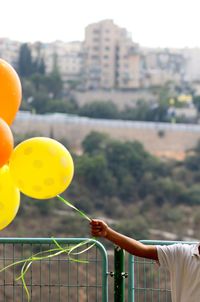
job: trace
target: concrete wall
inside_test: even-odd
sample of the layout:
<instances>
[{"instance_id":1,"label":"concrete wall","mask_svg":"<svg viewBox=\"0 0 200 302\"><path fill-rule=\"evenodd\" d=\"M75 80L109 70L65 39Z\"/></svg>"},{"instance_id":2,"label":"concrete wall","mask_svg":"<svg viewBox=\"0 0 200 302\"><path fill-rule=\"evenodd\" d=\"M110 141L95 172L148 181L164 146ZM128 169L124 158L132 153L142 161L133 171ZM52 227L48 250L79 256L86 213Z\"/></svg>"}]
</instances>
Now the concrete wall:
<instances>
[{"instance_id":1,"label":"concrete wall","mask_svg":"<svg viewBox=\"0 0 200 302\"><path fill-rule=\"evenodd\" d=\"M65 114L39 115L35 115L19 113L12 127L14 134L22 134L35 132L39 135L53 137L58 140L64 138L68 141L71 147L75 150L81 150L81 141L92 131L97 131L109 134L110 137L124 141L130 140L131 141L136 140L140 141L149 152L158 156L173 157L181 160L184 156L186 151L189 150L195 146L200 138L200 126L196 125L173 124L159 123L152 123L111 120L92 119L88 118L64 115Z\"/></svg>"},{"instance_id":2,"label":"concrete wall","mask_svg":"<svg viewBox=\"0 0 200 302\"><path fill-rule=\"evenodd\" d=\"M134 107L137 101L142 99L148 102L156 102L158 98L158 96L147 90L123 91L116 91L118 90L108 91L101 90L97 91L96 90L94 91L78 92L74 92L73 94L79 105L79 106L83 106L83 105L88 103L90 104L94 102L95 101L112 101L119 109L123 109L124 107L129 106Z\"/></svg>"}]
</instances>

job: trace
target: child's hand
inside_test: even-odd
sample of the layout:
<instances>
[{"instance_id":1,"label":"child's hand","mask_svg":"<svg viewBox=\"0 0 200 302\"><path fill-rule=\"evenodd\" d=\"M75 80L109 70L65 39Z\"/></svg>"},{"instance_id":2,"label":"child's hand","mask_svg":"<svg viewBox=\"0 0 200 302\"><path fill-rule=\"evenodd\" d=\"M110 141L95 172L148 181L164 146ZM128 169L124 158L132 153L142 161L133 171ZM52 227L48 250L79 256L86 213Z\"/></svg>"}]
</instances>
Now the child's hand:
<instances>
[{"instance_id":1,"label":"child's hand","mask_svg":"<svg viewBox=\"0 0 200 302\"><path fill-rule=\"evenodd\" d=\"M90 223L91 228L91 232L92 236L97 237L106 237L109 229L108 225L103 221L101 220L93 219Z\"/></svg>"}]
</instances>

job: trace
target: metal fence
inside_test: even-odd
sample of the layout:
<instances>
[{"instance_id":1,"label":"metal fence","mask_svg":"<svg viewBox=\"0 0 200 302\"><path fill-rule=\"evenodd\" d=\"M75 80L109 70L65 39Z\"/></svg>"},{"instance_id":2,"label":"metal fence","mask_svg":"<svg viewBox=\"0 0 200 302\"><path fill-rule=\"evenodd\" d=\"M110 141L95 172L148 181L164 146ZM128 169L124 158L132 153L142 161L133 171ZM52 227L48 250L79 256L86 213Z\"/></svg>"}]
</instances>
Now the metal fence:
<instances>
[{"instance_id":1,"label":"metal fence","mask_svg":"<svg viewBox=\"0 0 200 302\"><path fill-rule=\"evenodd\" d=\"M128 302L171 302L170 280L168 270L160 269L157 263L153 261L146 259L135 257L133 255L129 255L128 266L128 273L129 277L128 282ZM192 244L196 242L167 241L155 241L146 240L140 242L150 245L168 245L176 243L183 243Z\"/></svg>"},{"instance_id":2,"label":"metal fence","mask_svg":"<svg viewBox=\"0 0 200 302\"><path fill-rule=\"evenodd\" d=\"M35 302L71 302L108 301L107 267L108 265L106 250L100 242L93 240L91 242L96 244L90 249L81 254L75 255L76 261L71 261L66 254L59 255L52 258L36 261L34 261L25 276L27 287L30 294L30 301ZM55 244L52 239L44 238L0 238L0 270L13 263L27 258L39 252L55 248ZM20 302L27 301L27 297L22 282L15 279L20 273L22 263L11 267L0 273L0 302ZM56 238L56 242L63 247L70 246L74 246L86 240L85 238L74 239L62 239ZM83 263L79 260L86 261ZM81 249L86 248L86 245Z\"/></svg>"},{"instance_id":3,"label":"metal fence","mask_svg":"<svg viewBox=\"0 0 200 302\"><path fill-rule=\"evenodd\" d=\"M107 253L103 245L98 241L92 239L88 244L77 248L73 251L77 255L73 255L74 261L72 261L66 253L61 254L54 257L36 261L34 261L25 276L26 283L30 296L30 302L106 302L110 301L121 302L171 302L171 298L169 274L166 270L161 270L155 262L150 260L136 257L128 254L128 265L126 273L125 256L124 251L115 246L113 272L108 272L108 260ZM9 265L28 258L33 255L55 248L55 243L54 239L46 238L0 238L0 270ZM20 275L21 271L22 263L10 267L0 273L0 302L27 302L27 295L23 283L19 280L15 278ZM70 247L74 247L78 244L85 242L87 238L56 238L56 243L65 248ZM167 245L177 243L177 241L141 241L149 245ZM113 287L113 292L108 299L108 289ZM108 279L109 275L113 277L110 282L108 287ZM86 249L94 243L96 244L90 249ZM181 242L184 243L192 244L195 242ZM83 249L85 253L78 253ZM128 284L128 290L125 290Z\"/></svg>"}]
</instances>

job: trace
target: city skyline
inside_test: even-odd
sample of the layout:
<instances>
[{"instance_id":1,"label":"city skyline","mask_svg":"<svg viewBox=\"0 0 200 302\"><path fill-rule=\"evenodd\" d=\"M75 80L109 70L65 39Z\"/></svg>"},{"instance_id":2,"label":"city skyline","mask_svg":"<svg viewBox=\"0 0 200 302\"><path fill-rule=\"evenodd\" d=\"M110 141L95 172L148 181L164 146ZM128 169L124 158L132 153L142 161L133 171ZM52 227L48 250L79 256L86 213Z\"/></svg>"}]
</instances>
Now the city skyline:
<instances>
[{"instance_id":1,"label":"city skyline","mask_svg":"<svg viewBox=\"0 0 200 302\"><path fill-rule=\"evenodd\" d=\"M123 1L103 0L99 1L85 0L84 2L80 1L53 0L49 1L45 0L40 1L36 0L32 1L18 0L16 1L9 0L1 2L0 35L1 38L6 37L10 39L22 42L33 42L37 41L46 42L51 42L56 40L60 40L68 42L73 41L84 41L84 32L87 25L106 19L112 19L116 25L126 28L132 37L133 41L144 47L169 47L173 48L196 47L200 47L200 37L198 31L198 9L200 5L197 0L183 0L169 0L164 2L157 0Z\"/></svg>"}]
</instances>

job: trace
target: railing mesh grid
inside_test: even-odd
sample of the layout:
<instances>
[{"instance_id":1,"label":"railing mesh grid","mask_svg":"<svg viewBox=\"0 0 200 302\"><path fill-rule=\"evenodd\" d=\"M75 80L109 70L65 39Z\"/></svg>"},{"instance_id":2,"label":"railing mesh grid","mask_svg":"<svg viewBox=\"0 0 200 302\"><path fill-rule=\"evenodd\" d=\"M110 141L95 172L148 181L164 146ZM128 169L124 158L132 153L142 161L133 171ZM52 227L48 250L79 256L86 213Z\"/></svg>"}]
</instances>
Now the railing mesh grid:
<instances>
[{"instance_id":1,"label":"railing mesh grid","mask_svg":"<svg viewBox=\"0 0 200 302\"><path fill-rule=\"evenodd\" d=\"M79 255L75 256L71 255L78 261L76 262L71 261L68 256L64 254L48 259L34 261L30 268L26 274L25 278L32 302L62 302L71 301L75 302L106 301L107 289L106 278L106 258L102 256L102 252L96 244L93 248ZM40 242L29 240L18 240L12 243L12 239L5 242L0 241L0 269L5 267L10 264L27 258L38 252L55 248L55 244L40 240ZM0 302L23 302L27 301L27 297L21 281L15 279L20 275L22 264L18 264L7 269L0 273ZM73 246L69 240L62 240L59 244L65 247ZM88 262L84 263L77 262L82 259ZM80 251L80 248L74 251ZM82 249L86 248L87 246L82 247Z\"/></svg>"}]
</instances>

